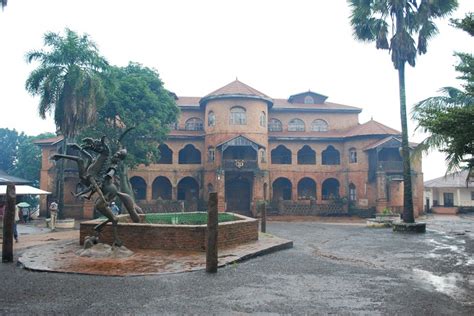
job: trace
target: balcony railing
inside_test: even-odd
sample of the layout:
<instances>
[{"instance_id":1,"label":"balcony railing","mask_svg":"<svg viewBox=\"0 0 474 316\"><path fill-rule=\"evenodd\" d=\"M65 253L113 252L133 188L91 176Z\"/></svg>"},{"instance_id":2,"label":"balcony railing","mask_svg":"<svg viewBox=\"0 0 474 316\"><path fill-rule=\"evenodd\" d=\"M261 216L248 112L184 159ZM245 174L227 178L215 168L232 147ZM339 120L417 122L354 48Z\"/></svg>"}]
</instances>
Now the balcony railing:
<instances>
[{"instance_id":1,"label":"balcony railing","mask_svg":"<svg viewBox=\"0 0 474 316\"><path fill-rule=\"evenodd\" d=\"M224 159L223 162L222 166L224 170L231 170L235 171L240 170L254 170L258 168L258 163L256 160L236 159Z\"/></svg>"},{"instance_id":2,"label":"balcony railing","mask_svg":"<svg viewBox=\"0 0 474 316\"><path fill-rule=\"evenodd\" d=\"M378 170L381 170L387 172L392 172L403 173L403 161L379 161L378 164Z\"/></svg>"}]
</instances>

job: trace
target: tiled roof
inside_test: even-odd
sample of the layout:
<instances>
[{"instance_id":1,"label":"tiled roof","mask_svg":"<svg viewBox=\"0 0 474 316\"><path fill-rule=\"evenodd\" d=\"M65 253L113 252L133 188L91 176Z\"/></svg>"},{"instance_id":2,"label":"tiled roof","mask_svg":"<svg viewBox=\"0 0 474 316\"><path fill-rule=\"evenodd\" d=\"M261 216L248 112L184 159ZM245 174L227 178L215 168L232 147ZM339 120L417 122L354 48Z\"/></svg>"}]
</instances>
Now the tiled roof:
<instances>
[{"instance_id":1,"label":"tiled roof","mask_svg":"<svg viewBox=\"0 0 474 316\"><path fill-rule=\"evenodd\" d=\"M434 179L424 182L424 187L427 188L449 188L456 187L458 188L462 187L466 187L466 181L468 174L468 170L464 170L462 171L453 173Z\"/></svg>"},{"instance_id":2,"label":"tiled roof","mask_svg":"<svg viewBox=\"0 0 474 316\"><path fill-rule=\"evenodd\" d=\"M176 101L176 102L178 106L194 106L199 107L199 102L201 98L199 97L178 97L178 98Z\"/></svg>"},{"instance_id":3,"label":"tiled roof","mask_svg":"<svg viewBox=\"0 0 474 316\"><path fill-rule=\"evenodd\" d=\"M212 96L229 95L239 95L254 96L271 99L270 97L263 93L243 83L236 79L236 80L208 94L203 98L207 98Z\"/></svg>"},{"instance_id":4,"label":"tiled roof","mask_svg":"<svg viewBox=\"0 0 474 316\"><path fill-rule=\"evenodd\" d=\"M382 124L372 119L365 123L352 128L346 132L345 137L361 136L368 135L400 135L400 132L396 130Z\"/></svg>"},{"instance_id":5,"label":"tiled roof","mask_svg":"<svg viewBox=\"0 0 474 316\"><path fill-rule=\"evenodd\" d=\"M32 183L32 181L17 177L9 175L5 172L2 170L0 170L0 184L14 183L15 184L28 184Z\"/></svg>"},{"instance_id":6,"label":"tiled roof","mask_svg":"<svg viewBox=\"0 0 474 316\"><path fill-rule=\"evenodd\" d=\"M54 137L42 139L39 139L32 142L38 145L52 145L57 143L63 140L63 136L56 136Z\"/></svg>"},{"instance_id":7,"label":"tiled roof","mask_svg":"<svg viewBox=\"0 0 474 316\"><path fill-rule=\"evenodd\" d=\"M274 103L273 110L288 109L293 109L297 110L302 109L310 109L333 110L355 110L359 112L362 110L356 107L328 102L317 104L290 103L287 99L273 99Z\"/></svg>"}]
</instances>

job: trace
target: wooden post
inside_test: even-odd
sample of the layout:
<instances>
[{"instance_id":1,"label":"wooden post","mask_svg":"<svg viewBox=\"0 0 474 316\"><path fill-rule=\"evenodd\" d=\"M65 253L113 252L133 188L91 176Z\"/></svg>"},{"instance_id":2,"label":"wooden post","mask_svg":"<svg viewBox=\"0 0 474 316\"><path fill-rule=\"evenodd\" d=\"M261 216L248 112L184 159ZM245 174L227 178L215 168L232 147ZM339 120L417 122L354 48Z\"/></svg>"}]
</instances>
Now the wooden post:
<instances>
[{"instance_id":1,"label":"wooden post","mask_svg":"<svg viewBox=\"0 0 474 316\"><path fill-rule=\"evenodd\" d=\"M2 262L13 262L13 228L15 217L16 198L15 185L13 184L8 184L6 194L7 202L5 210L3 217L3 234L2 257Z\"/></svg>"},{"instance_id":2,"label":"wooden post","mask_svg":"<svg viewBox=\"0 0 474 316\"><path fill-rule=\"evenodd\" d=\"M218 201L217 192L209 193L208 208L207 236L206 261L206 272L213 273L217 273L218 259L218 211L217 207L218 205Z\"/></svg>"},{"instance_id":3,"label":"wooden post","mask_svg":"<svg viewBox=\"0 0 474 316\"><path fill-rule=\"evenodd\" d=\"M264 202L259 205L260 211L259 209L261 216L261 231L262 233L266 233L266 203Z\"/></svg>"}]
</instances>

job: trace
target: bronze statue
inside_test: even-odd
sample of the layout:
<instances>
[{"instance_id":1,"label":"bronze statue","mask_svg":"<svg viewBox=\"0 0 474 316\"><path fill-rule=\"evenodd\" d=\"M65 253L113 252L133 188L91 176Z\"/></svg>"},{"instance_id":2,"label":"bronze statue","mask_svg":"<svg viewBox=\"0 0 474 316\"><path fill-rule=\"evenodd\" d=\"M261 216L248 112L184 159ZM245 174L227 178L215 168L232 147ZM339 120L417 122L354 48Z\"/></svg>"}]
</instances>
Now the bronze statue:
<instances>
[{"instance_id":1,"label":"bronze statue","mask_svg":"<svg viewBox=\"0 0 474 316\"><path fill-rule=\"evenodd\" d=\"M75 144L67 144L68 147L79 151L79 156L59 154L55 154L50 158L56 161L60 159L68 159L76 162L78 167L80 183L84 188L81 192L72 195L89 199L96 193L99 195L95 202L95 209L107 218L107 220L93 227L97 234L86 244L97 243L101 231L108 222L112 222L114 238L113 246L121 246L122 244L117 235L117 224L118 220L110 208L110 204L118 197L129 214L132 221L136 223L140 221L138 214L143 212L141 209L128 194L119 191L117 184L117 170L118 166L125 158L127 154L126 149L121 148L113 155L111 155L111 150L105 141L106 137L104 136L100 139L84 138L81 145ZM128 131L128 130L119 138L121 139Z\"/></svg>"}]
</instances>

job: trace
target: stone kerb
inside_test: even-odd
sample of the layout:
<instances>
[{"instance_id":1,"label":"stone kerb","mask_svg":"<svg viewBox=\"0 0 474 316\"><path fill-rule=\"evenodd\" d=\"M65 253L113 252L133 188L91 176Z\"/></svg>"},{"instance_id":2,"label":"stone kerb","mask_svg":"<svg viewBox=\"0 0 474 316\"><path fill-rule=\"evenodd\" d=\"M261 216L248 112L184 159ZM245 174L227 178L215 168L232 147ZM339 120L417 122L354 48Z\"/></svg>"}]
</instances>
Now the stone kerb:
<instances>
[{"instance_id":1,"label":"stone kerb","mask_svg":"<svg viewBox=\"0 0 474 316\"><path fill-rule=\"evenodd\" d=\"M117 231L119 238L127 248L134 249L182 250L191 251L205 251L206 239L206 225L182 225L164 224L134 223L128 222L129 218L128 215L120 215L117 227ZM219 223L218 230L218 247L225 247L237 245L258 240L258 220L237 214L233 214L240 220ZM94 235L94 227L102 221L99 220L93 220L80 223L80 244L83 245L85 237ZM104 228L100 235L100 241L111 245L113 239L112 226L110 222Z\"/></svg>"}]
</instances>

